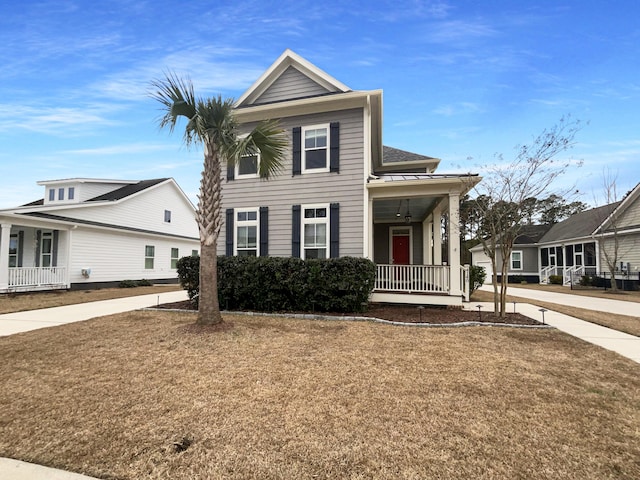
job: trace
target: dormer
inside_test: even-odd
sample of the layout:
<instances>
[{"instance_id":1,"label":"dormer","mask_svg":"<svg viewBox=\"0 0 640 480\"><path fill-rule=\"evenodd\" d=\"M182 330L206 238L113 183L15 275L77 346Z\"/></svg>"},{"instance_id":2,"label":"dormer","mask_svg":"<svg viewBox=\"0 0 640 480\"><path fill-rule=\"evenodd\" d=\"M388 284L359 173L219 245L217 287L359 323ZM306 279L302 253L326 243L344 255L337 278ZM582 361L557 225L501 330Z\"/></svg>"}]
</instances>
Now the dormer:
<instances>
[{"instance_id":1,"label":"dormer","mask_svg":"<svg viewBox=\"0 0 640 480\"><path fill-rule=\"evenodd\" d=\"M36 182L39 185L44 186L45 190L44 195L44 205L64 205L80 203L84 202L90 199L118 189L126 185L136 183L135 181L117 180L105 180L81 178L70 178L72 179L49 180Z\"/></svg>"}]
</instances>

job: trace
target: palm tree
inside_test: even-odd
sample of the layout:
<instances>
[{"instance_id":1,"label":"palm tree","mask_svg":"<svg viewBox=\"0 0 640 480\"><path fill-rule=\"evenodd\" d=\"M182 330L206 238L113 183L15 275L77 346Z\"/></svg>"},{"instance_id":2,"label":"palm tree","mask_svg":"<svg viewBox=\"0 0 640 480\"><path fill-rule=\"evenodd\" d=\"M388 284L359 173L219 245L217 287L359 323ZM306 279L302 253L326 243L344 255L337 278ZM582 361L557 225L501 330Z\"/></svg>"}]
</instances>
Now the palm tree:
<instances>
[{"instance_id":1,"label":"palm tree","mask_svg":"<svg viewBox=\"0 0 640 480\"><path fill-rule=\"evenodd\" d=\"M204 152L204 166L201 179L196 215L201 245L199 310L197 324L208 325L222 322L219 305L217 283L217 242L222 223L221 206L222 195L221 164L235 165L242 155L259 155L258 173L261 178L267 179L275 175L282 167L282 157L287 144L287 138L277 121L268 120L260 123L245 138L238 137L238 123L234 114L233 99L224 99L219 95L214 98L196 98L191 81L182 79L171 73L167 73L165 79L151 81L153 91L150 96L162 104L164 114L159 120L159 126L173 131L180 117L185 117L187 121L184 134L184 141L187 146L203 144Z\"/></svg>"}]
</instances>

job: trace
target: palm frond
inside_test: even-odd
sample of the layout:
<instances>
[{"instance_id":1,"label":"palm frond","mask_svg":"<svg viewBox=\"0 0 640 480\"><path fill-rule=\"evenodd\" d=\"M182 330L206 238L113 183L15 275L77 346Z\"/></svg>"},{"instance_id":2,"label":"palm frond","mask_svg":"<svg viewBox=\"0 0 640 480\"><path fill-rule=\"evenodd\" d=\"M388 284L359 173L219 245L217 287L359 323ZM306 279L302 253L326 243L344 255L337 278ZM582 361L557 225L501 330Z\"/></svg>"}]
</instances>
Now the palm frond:
<instances>
[{"instance_id":1,"label":"palm frond","mask_svg":"<svg viewBox=\"0 0 640 480\"><path fill-rule=\"evenodd\" d=\"M172 72L167 72L162 80L156 79L151 82L151 86L154 90L149 94L163 106L164 115L158 121L160 128L168 127L172 133L179 118L184 117L191 121L196 115L196 100L192 82L188 79L182 79Z\"/></svg>"},{"instance_id":2,"label":"palm frond","mask_svg":"<svg viewBox=\"0 0 640 480\"><path fill-rule=\"evenodd\" d=\"M288 140L285 132L280 126L279 122L275 120L269 120L259 123L245 139L250 152L255 154L259 151L260 157L259 169L258 173L260 178L267 179L271 178L282 170L282 160L288 144Z\"/></svg>"}]
</instances>

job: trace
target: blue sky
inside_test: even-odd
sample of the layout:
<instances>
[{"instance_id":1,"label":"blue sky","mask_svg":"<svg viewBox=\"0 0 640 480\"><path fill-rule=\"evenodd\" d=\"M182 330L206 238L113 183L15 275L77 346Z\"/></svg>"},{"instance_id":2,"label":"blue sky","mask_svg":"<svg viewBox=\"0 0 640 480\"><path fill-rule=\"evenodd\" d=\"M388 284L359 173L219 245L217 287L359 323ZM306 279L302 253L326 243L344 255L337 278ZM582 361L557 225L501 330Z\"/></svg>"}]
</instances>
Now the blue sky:
<instances>
[{"instance_id":1,"label":"blue sky","mask_svg":"<svg viewBox=\"0 0 640 480\"><path fill-rule=\"evenodd\" d=\"M147 96L150 81L169 69L192 78L198 94L239 97L287 47L293 50L354 90L384 89L384 144L443 159L438 172L467 171L482 172L482 165L493 162L496 152L510 158L517 144L527 143L566 114L585 123L569 156L584 161L583 167L570 170L564 182L577 182L584 202L591 203L601 190L604 168L617 175L619 190L624 192L640 181L640 3L633 0L535 0L351 1L221 1L111 0L100 2L81 0L3 2L0 11L0 209L43 198L39 180L79 177L130 179L174 177L194 203L201 171L202 152L183 148L180 135L157 130L158 105Z\"/></svg>"}]
</instances>

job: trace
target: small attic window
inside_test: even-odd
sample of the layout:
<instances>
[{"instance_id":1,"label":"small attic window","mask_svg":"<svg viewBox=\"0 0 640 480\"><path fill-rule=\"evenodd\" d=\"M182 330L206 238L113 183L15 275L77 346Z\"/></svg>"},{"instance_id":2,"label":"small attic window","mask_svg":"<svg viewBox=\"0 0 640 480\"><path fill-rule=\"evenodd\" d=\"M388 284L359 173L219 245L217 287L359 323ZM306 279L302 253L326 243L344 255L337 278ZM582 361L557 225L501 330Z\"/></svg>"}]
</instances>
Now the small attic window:
<instances>
[{"instance_id":1,"label":"small attic window","mask_svg":"<svg viewBox=\"0 0 640 480\"><path fill-rule=\"evenodd\" d=\"M49 189L49 201L54 201L55 199L55 189Z\"/></svg>"},{"instance_id":2,"label":"small attic window","mask_svg":"<svg viewBox=\"0 0 640 480\"><path fill-rule=\"evenodd\" d=\"M164 210L164 222L166 223L170 223L171 221L171 211L169 210Z\"/></svg>"},{"instance_id":3,"label":"small attic window","mask_svg":"<svg viewBox=\"0 0 640 480\"><path fill-rule=\"evenodd\" d=\"M58 200L64 200L64 195L65 189L63 188L59 188L58 191Z\"/></svg>"},{"instance_id":4,"label":"small attic window","mask_svg":"<svg viewBox=\"0 0 640 480\"><path fill-rule=\"evenodd\" d=\"M68 190L68 200L73 200L74 198L75 191L74 187L69 187Z\"/></svg>"}]
</instances>

